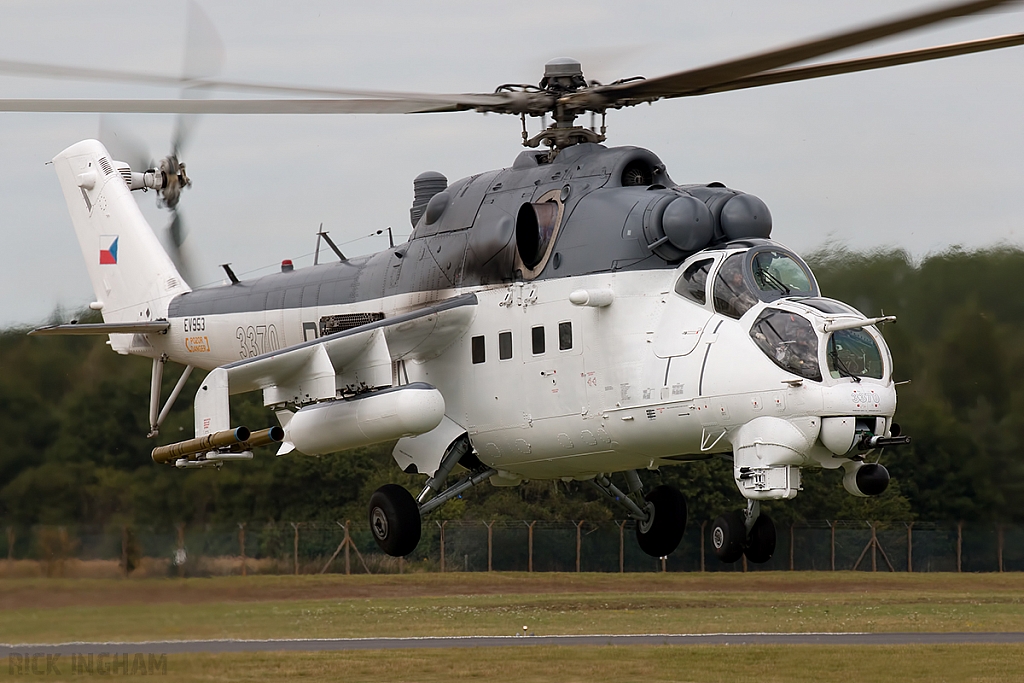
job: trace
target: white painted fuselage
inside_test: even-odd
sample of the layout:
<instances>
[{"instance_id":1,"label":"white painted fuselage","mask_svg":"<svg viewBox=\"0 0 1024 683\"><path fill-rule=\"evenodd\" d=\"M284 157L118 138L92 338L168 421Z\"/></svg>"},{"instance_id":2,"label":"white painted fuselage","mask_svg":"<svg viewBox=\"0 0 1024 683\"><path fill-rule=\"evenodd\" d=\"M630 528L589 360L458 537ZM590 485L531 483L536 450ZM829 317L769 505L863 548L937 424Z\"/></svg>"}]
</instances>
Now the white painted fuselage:
<instances>
[{"instance_id":1,"label":"white painted fuselage","mask_svg":"<svg viewBox=\"0 0 1024 683\"><path fill-rule=\"evenodd\" d=\"M825 416L871 416L892 419L896 401L888 355L882 380L825 377L822 382L802 381L772 363L750 339L750 324L767 304L756 305L737 321L674 293L673 285L693 257L674 271L624 272L475 289L479 304L467 332L432 359L401 363L392 374L398 384L420 381L435 385L444 396L447 417L467 430L482 462L508 474L509 478L589 477L595 473L650 468L731 451L734 431L757 417L771 416L807 424L808 433L816 432L815 422ZM165 354L173 361L209 369L309 340L322 316L383 311L386 318L410 311L414 295L400 295L347 305L285 309L173 319L167 335L150 335L152 348L131 347L132 352L150 356ZM611 305L580 306L570 303L570 293L581 289L613 293ZM792 465L838 467L842 461L820 446ZM835 318L796 303L772 302L774 308L789 308L816 321L818 327ZM473 363L473 337L483 337L483 362ZM511 335L510 357L504 359L499 341L501 335ZM434 293L439 301L465 292L452 290ZM535 335L543 335L543 350L534 347Z\"/></svg>"}]
</instances>

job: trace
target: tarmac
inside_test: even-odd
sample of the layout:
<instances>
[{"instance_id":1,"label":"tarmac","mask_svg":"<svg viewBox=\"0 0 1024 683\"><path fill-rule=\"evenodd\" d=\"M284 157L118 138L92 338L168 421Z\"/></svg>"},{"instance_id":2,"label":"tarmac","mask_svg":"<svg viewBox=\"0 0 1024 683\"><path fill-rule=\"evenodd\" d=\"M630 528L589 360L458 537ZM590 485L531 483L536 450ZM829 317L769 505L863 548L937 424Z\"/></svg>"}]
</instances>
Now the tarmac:
<instances>
[{"instance_id":1,"label":"tarmac","mask_svg":"<svg viewBox=\"0 0 1024 683\"><path fill-rule=\"evenodd\" d=\"M825 646L870 645L1024 644L1024 632L904 632L900 633L754 633L554 635L418 637L390 638L181 640L114 642L73 642L49 644L0 644L0 657L30 657L34 655L93 655L276 652L298 651L313 652L359 650L436 649L489 647L662 645L671 646L722 645L821 645Z\"/></svg>"}]
</instances>

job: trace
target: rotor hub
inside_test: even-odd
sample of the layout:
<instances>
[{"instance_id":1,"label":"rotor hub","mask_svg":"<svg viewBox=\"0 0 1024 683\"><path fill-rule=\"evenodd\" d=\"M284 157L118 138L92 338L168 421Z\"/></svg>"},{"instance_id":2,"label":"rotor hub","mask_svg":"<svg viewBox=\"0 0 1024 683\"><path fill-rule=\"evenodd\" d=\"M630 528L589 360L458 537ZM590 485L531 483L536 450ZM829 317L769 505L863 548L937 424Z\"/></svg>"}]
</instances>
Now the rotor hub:
<instances>
[{"instance_id":1,"label":"rotor hub","mask_svg":"<svg viewBox=\"0 0 1024 683\"><path fill-rule=\"evenodd\" d=\"M558 94L574 92L587 86L580 62L571 58L557 58L545 64L544 76L539 85L541 89Z\"/></svg>"}]
</instances>

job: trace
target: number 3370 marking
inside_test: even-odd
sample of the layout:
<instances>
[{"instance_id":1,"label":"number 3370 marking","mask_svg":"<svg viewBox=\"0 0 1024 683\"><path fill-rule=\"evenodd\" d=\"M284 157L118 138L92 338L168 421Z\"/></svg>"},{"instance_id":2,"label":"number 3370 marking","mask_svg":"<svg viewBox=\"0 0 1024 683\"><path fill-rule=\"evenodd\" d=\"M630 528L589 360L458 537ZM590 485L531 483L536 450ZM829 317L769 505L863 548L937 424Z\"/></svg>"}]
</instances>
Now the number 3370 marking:
<instances>
[{"instance_id":1,"label":"number 3370 marking","mask_svg":"<svg viewBox=\"0 0 1024 683\"><path fill-rule=\"evenodd\" d=\"M236 336L240 344L240 358L246 358L253 357L279 349L278 334L275 326L271 324L245 327L237 327Z\"/></svg>"}]
</instances>

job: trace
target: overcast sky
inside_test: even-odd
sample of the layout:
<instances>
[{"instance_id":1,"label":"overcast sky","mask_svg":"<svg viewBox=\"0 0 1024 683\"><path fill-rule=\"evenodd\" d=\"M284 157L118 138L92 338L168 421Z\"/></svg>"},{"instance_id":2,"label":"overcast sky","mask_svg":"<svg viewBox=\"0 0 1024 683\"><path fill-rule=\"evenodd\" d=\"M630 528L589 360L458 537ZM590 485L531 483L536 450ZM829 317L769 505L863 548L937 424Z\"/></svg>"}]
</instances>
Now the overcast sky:
<instances>
[{"instance_id":1,"label":"overcast sky","mask_svg":"<svg viewBox=\"0 0 1024 683\"><path fill-rule=\"evenodd\" d=\"M776 239L803 252L830 245L905 249L918 257L959 244L968 249L1024 242L1021 195L1024 178L1024 46L993 53L732 93L669 101L608 114L609 144L646 146L662 158L676 183L719 182L761 196L773 213ZM491 92L499 83L537 83L547 60L566 55L582 60L586 76L604 81L636 75L655 76L737 56L933 5L919 0L650 2L382 2L374 3L201 0L224 45L223 79L324 86L436 92ZM468 113L372 116L207 116L199 120L183 156L194 183L180 203L199 266L193 287L221 280L217 264L229 261L243 278L272 272L284 257L309 265L319 223L341 244L390 226L403 237L408 231L413 177L425 170L439 170L451 179L510 165L521 148L518 118ZM0 229L7 258L0 272L0 326L41 323L60 307L69 314L94 298L55 175L46 162L68 145L100 133L97 114L0 114ZM0 7L0 59L180 75L185 61L185 1L80 3L72 0L6 0ZM939 25L828 58L864 55L1024 31L1024 8ZM0 76L1 97L178 97L173 89ZM117 127L146 140L155 157L167 153L174 124L171 115L117 116ZM151 194L136 196L159 234L167 221ZM346 245L349 255L386 248L386 237L373 237Z\"/></svg>"}]
</instances>

